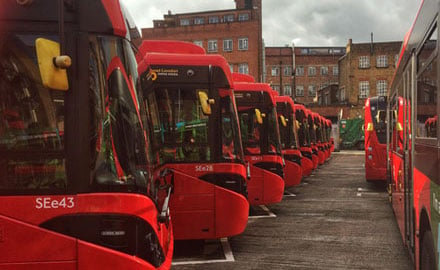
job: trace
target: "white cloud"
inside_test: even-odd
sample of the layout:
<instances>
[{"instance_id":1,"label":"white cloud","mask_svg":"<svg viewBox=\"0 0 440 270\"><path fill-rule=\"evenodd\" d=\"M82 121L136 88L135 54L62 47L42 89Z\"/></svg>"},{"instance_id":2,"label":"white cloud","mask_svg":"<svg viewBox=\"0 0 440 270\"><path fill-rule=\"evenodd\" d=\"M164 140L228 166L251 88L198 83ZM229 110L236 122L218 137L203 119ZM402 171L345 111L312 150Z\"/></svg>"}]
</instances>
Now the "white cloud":
<instances>
[{"instance_id":1,"label":"white cloud","mask_svg":"<svg viewBox=\"0 0 440 270\"><path fill-rule=\"evenodd\" d=\"M352 38L355 43L370 42L370 33L374 32L374 41L396 41L403 40L404 35L411 25L416 15L421 0L292 0L262 0L263 7L263 37L267 46L283 46L296 39L295 46L345 46L348 39ZM140 28L151 27L153 19L162 19L169 9L172 13L181 13L229 9L235 8L235 0L195 0L189 1L173 0L148 1L144 0L122 0L126 5Z\"/></svg>"}]
</instances>

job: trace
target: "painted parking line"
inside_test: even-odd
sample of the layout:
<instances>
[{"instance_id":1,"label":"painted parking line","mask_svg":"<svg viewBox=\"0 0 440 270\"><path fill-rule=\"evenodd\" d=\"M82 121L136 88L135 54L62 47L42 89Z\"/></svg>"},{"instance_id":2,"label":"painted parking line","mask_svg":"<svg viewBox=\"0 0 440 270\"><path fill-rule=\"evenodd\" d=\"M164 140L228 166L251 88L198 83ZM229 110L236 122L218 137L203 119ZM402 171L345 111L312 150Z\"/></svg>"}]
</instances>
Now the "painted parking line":
<instances>
[{"instance_id":1,"label":"painted parking line","mask_svg":"<svg viewBox=\"0 0 440 270\"><path fill-rule=\"evenodd\" d=\"M283 196L286 197L296 197L296 194L290 192L286 190L285 189Z\"/></svg>"},{"instance_id":2,"label":"painted parking line","mask_svg":"<svg viewBox=\"0 0 440 270\"><path fill-rule=\"evenodd\" d=\"M268 206L263 205L259 205L259 207L263 210L265 214L263 215L249 216L248 219L253 219L270 218L275 218L276 216L273 212L269 211L271 210L266 207Z\"/></svg>"},{"instance_id":3,"label":"painted parking line","mask_svg":"<svg viewBox=\"0 0 440 270\"><path fill-rule=\"evenodd\" d=\"M173 267L174 266L181 265L185 265L206 264L216 263L229 262L234 262L235 260L233 253L228 240L227 238L221 238L220 241L224 255L224 259L220 259L202 260L192 260L184 261L172 262Z\"/></svg>"}]
</instances>

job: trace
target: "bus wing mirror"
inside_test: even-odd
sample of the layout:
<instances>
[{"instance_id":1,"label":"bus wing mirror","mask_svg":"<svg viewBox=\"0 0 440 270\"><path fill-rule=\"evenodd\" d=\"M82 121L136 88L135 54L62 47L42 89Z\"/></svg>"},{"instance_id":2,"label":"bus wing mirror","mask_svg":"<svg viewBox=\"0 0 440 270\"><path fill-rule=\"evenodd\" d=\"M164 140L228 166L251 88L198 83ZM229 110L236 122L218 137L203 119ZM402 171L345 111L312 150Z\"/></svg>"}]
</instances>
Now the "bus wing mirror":
<instances>
[{"instance_id":1,"label":"bus wing mirror","mask_svg":"<svg viewBox=\"0 0 440 270\"><path fill-rule=\"evenodd\" d=\"M373 124L371 123L367 123L367 126L366 131L373 131L374 129Z\"/></svg>"},{"instance_id":2,"label":"bus wing mirror","mask_svg":"<svg viewBox=\"0 0 440 270\"><path fill-rule=\"evenodd\" d=\"M66 67L67 68L71 66L71 58L66 55L60 55L60 44L57 42L42 38L38 38L35 42L36 51L38 64L43 86L53 89L58 90L63 90L65 91L69 89Z\"/></svg>"},{"instance_id":3,"label":"bus wing mirror","mask_svg":"<svg viewBox=\"0 0 440 270\"><path fill-rule=\"evenodd\" d=\"M199 101L201 105L202 110L205 115L211 115L212 111L211 110L211 104L215 104L215 100L213 99L209 99L209 98L206 92L202 91L199 91L198 94Z\"/></svg>"},{"instance_id":4,"label":"bus wing mirror","mask_svg":"<svg viewBox=\"0 0 440 270\"><path fill-rule=\"evenodd\" d=\"M255 113L256 119L258 124L262 124L263 122L263 116L260 110L259 109L255 109Z\"/></svg>"},{"instance_id":5,"label":"bus wing mirror","mask_svg":"<svg viewBox=\"0 0 440 270\"><path fill-rule=\"evenodd\" d=\"M287 119L282 115L279 116L282 126L283 125L285 128L287 125Z\"/></svg>"}]
</instances>

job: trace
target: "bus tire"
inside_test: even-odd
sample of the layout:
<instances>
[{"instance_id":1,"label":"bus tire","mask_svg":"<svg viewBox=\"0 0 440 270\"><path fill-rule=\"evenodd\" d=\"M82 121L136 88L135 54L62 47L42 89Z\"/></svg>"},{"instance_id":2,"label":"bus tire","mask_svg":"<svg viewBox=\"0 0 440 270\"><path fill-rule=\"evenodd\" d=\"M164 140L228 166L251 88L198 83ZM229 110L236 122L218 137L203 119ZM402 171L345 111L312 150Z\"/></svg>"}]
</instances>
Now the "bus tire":
<instances>
[{"instance_id":1,"label":"bus tire","mask_svg":"<svg viewBox=\"0 0 440 270\"><path fill-rule=\"evenodd\" d=\"M420 250L420 269L423 270L435 270L436 268L436 260L434 251L434 247L432 235L430 229L423 234L423 237Z\"/></svg>"}]
</instances>

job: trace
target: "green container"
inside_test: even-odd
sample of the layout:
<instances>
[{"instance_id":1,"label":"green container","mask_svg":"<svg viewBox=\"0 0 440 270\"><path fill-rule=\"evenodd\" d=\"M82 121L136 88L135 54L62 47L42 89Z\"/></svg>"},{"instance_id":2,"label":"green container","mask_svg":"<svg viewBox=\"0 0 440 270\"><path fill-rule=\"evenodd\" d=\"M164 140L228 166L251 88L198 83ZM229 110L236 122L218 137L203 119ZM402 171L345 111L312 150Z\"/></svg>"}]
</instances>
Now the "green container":
<instances>
[{"instance_id":1,"label":"green container","mask_svg":"<svg viewBox=\"0 0 440 270\"><path fill-rule=\"evenodd\" d=\"M341 119L339 127L340 131L340 149L353 149L364 150L364 133L363 129L364 123L364 118L358 118L354 119Z\"/></svg>"}]
</instances>

